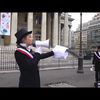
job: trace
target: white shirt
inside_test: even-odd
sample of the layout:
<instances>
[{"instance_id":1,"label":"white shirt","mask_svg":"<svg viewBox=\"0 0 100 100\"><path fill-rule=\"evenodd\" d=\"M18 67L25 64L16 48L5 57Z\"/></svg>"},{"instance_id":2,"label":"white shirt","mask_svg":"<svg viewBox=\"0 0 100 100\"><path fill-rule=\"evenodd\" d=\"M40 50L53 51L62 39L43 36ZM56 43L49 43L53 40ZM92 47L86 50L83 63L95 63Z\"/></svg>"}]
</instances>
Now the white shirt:
<instances>
[{"instance_id":1,"label":"white shirt","mask_svg":"<svg viewBox=\"0 0 100 100\"><path fill-rule=\"evenodd\" d=\"M30 52L31 48L31 46L26 47L28 46L24 43L20 43L20 45L24 47Z\"/></svg>"}]
</instances>

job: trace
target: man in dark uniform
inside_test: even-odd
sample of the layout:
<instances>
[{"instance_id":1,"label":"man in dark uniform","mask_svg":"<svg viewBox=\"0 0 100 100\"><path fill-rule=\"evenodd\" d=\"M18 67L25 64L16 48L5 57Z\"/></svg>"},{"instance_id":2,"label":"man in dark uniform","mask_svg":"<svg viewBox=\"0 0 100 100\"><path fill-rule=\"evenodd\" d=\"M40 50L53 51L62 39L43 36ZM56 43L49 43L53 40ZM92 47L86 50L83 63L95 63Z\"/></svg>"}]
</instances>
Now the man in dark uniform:
<instances>
[{"instance_id":1,"label":"man in dark uniform","mask_svg":"<svg viewBox=\"0 0 100 100\"><path fill-rule=\"evenodd\" d=\"M92 61L95 71L95 81L96 81L94 85L95 85L96 88L97 86L97 84L100 83L100 47L99 45L96 52L94 52L93 61L93 63Z\"/></svg>"},{"instance_id":2,"label":"man in dark uniform","mask_svg":"<svg viewBox=\"0 0 100 100\"><path fill-rule=\"evenodd\" d=\"M32 31L28 31L24 29L22 29L18 31L15 35L17 39L17 47L15 51L15 58L17 63L19 67L20 72L19 87L38 87L39 89L40 85L40 78L39 73L38 62L41 60L39 59L43 59L54 55L54 53L55 52L51 51L47 53L44 53L42 54L38 52L34 52L30 49L29 48L30 44L31 46L33 41Z\"/></svg>"}]
</instances>

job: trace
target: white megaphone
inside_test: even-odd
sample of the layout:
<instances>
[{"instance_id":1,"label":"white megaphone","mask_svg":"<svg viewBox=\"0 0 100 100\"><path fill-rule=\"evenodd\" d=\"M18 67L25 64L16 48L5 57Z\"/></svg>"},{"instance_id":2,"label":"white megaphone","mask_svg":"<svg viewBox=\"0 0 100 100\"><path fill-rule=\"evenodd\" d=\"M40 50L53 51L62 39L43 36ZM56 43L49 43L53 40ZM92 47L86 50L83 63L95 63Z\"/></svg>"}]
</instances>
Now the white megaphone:
<instances>
[{"instance_id":1,"label":"white megaphone","mask_svg":"<svg viewBox=\"0 0 100 100\"><path fill-rule=\"evenodd\" d=\"M33 42L33 46L38 47L47 47L48 49L49 45L49 38L48 40L40 41L41 40L36 40L34 44Z\"/></svg>"}]
</instances>

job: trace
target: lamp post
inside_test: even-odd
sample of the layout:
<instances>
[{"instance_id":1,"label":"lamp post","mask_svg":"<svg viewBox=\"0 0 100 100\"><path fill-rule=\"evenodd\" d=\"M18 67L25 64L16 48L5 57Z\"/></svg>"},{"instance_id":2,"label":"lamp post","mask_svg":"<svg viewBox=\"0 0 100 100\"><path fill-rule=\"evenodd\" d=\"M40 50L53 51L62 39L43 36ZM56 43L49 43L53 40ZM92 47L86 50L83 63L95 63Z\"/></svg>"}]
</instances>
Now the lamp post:
<instances>
[{"instance_id":1,"label":"lamp post","mask_svg":"<svg viewBox=\"0 0 100 100\"><path fill-rule=\"evenodd\" d=\"M82 49L82 11L80 14L80 44L79 53L78 64L78 68L77 73L83 73L84 72L83 69L83 62Z\"/></svg>"}]
</instances>

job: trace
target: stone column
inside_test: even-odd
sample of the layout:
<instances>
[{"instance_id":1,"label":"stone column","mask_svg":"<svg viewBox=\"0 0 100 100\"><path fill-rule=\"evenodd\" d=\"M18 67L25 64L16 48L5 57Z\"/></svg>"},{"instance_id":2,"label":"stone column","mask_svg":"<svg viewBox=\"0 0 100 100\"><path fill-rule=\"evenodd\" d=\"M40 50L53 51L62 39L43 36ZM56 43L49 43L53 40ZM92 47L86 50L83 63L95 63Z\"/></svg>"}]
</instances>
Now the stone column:
<instances>
[{"instance_id":1,"label":"stone column","mask_svg":"<svg viewBox=\"0 0 100 100\"><path fill-rule=\"evenodd\" d=\"M11 44L14 45L16 44L16 39L15 34L17 31L17 25L18 19L17 21L18 17L18 13L14 13L16 12L12 13L11 28Z\"/></svg>"},{"instance_id":2,"label":"stone column","mask_svg":"<svg viewBox=\"0 0 100 100\"><path fill-rule=\"evenodd\" d=\"M54 20L53 33L53 47L57 45L58 43L58 13L54 13Z\"/></svg>"},{"instance_id":3,"label":"stone column","mask_svg":"<svg viewBox=\"0 0 100 100\"><path fill-rule=\"evenodd\" d=\"M64 18L65 16L64 24L64 46L67 46L68 48L68 32L69 28L68 27L68 13L65 13L65 14Z\"/></svg>"},{"instance_id":4,"label":"stone column","mask_svg":"<svg viewBox=\"0 0 100 100\"><path fill-rule=\"evenodd\" d=\"M47 14L46 13L42 13L42 22L41 26L42 24L41 29L41 40L46 40L46 18Z\"/></svg>"},{"instance_id":5,"label":"stone column","mask_svg":"<svg viewBox=\"0 0 100 100\"><path fill-rule=\"evenodd\" d=\"M71 31L69 27L69 33L68 31L69 37L68 35L69 39L68 37L69 41L68 39L69 44L68 42L68 47L71 48Z\"/></svg>"},{"instance_id":6,"label":"stone column","mask_svg":"<svg viewBox=\"0 0 100 100\"><path fill-rule=\"evenodd\" d=\"M33 33L33 13L28 13L28 14L27 27L28 31L32 31Z\"/></svg>"},{"instance_id":7,"label":"stone column","mask_svg":"<svg viewBox=\"0 0 100 100\"><path fill-rule=\"evenodd\" d=\"M69 43L68 41L68 47L71 48L71 42L72 38L70 37L72 37L71 32L71 26L69 26L69 37L68 35L69 39L68 37L69 41L68 39Z\"/></svg>"},{"instance_id":8,"label":"stone column","mask_svg":"<svg viewBox=\"0 0 100 100\"><path fill-rule=\"evenodd\" d=\"M50 47L51 45L51 15L52 14L48 13L47 20L47 28L48 38L50 41Z\"/></svg>"},{"instance_id":9,"label":"stone column","mask_svg":"<svg viewBox=\"0 0 100 100\"><path fill-rule=\"evenodd\" d=\"M58 31L59 29L58 34L58 39L59 37L58 41L59 39L58 43L60 46L61 42L61 22L60 18L61 14L59 14L58 19Z\"/></svg>"}]
</instances>

